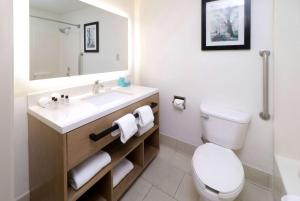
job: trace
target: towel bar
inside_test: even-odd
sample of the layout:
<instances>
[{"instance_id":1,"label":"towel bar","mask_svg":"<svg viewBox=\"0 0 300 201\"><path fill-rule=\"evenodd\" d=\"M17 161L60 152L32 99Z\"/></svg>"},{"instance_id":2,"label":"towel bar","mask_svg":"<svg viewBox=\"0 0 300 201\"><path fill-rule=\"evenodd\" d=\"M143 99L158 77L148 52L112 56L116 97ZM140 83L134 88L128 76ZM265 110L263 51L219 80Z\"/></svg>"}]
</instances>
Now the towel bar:
<instances>
[{"instance_id":1,"label":"towel bar","mask_svg":"<svg viewBox=\"0 0 300 201\"><path fill-rule=\"evenodd\" d=\"M90 134L89 138L93 141L97 142L98 141L102 138L111 133L117 130L118 128L119 130L119 126L118 125L114 125L116 126L113 126L109 128L104 130L98 134L93 133L91 134ZM151 103L150 106L152 109L158 106L158 104L156 103ZM136 117L134 118L138 118L138 114L133 115Z\"/></svg>"}]
</instances>

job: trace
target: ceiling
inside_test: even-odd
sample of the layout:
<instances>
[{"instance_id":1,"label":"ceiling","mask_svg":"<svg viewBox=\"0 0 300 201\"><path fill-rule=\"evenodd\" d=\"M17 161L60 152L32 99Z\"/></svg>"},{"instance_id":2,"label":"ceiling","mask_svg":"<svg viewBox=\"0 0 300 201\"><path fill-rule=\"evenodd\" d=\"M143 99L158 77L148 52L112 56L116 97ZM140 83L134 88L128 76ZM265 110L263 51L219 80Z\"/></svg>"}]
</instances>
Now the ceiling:
<instances>
[{"instance_id":1,"label":"ceiling","mask_svg":"<svg viewBox=\"0 0 300 201\"><path fill-rule=\"evenodd\" d=\"M84 8L89 7L89 5L82 2L78 0L30 0L30 5L31 7L44 10L58 14L62 14L77 10Z\"/></svg>"}]
</instances>

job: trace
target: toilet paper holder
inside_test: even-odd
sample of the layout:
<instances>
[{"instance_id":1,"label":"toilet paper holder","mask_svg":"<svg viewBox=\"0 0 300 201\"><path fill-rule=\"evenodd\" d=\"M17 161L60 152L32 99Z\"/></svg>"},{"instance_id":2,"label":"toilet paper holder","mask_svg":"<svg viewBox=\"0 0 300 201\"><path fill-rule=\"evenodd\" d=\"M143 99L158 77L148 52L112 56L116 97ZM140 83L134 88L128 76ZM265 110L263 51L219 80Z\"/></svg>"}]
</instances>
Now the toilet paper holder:
<instances>
[{"instance_id":1,"label":"toilet paper holder","mask_svg":"<svg viewBox=\"0 0 300 201\"><path fill-rule=\"evenodd\" d=\"M172 103L174 104L174 102L176 99L183 100L183 107L185 111L186 108L186 98L184 97L178 96L174 96Z\"/></svg>"}]
</instances>

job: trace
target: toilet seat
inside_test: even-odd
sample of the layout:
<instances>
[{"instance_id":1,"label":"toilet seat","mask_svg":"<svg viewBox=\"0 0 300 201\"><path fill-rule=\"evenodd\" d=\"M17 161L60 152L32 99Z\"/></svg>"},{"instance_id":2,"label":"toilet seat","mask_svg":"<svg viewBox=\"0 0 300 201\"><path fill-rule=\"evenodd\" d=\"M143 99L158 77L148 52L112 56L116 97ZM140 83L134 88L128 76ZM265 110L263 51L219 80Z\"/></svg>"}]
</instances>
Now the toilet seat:
<instances>
[{"instance_id":1,"label":"toilet seat","mask_svg":"<svg viewBox=\"0 0 300 201\"><path fill-rule=\"evenodd\" d=\"M211 143L207 143L198 147L193 155L192 164L195 180L197 185L199 185L198 188L204 189L218 195L218 197L229 198L239 194L243 188L244 184L244 172L242 164L238 158L233 151Z\"/></svg>"}]
</instances>

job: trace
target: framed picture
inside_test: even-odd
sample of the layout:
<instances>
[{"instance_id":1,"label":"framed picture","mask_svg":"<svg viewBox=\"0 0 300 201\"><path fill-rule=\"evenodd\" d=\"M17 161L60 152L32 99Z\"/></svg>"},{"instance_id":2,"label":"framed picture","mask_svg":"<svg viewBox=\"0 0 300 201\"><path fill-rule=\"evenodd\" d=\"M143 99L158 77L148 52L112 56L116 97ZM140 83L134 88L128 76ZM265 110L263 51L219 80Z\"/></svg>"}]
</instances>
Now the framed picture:
<instances>
[{"instance_id":1,"label":"framed picture","mask_svg":"<svg viewBox=\"0 0 300 201\"><path fill-rule=\"evenodd\" d=\"M95 52L93 53L99 52L99 22L94 22L92 23L84 24L84 52Z\"/></svg>"},{"instance_id":2,"label":"framed picture","mask_svg":"<svg viewBox=\"0 0 300 201\"><path fill-rule=\"evenodd\" d=\"M202 50L227 50L250 49L251 39L250 35L251 31L251 0L202 0Z\"/></svg>"}]
</instances>

